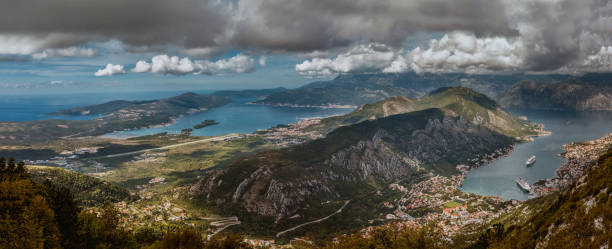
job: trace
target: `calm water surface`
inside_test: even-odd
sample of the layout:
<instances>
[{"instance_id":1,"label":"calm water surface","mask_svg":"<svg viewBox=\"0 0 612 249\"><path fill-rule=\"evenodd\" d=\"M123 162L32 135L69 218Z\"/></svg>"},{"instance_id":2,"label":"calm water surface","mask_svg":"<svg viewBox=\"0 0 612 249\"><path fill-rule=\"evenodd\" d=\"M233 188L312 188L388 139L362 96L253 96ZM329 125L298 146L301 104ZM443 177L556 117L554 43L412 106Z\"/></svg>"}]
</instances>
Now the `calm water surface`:
<instances>
[{"instance_id":1,"label":"calm water surface","mask_svg":"<svg viewBox=\"0 0 612 249\"><path fill-rule=\"evenodd\" d=\"M130 137L165 132L172 134L178 134L182 129L191 128L206 119L213 119L221 124L193 130L192 135L205 135L209 136L233 133L250 133L260 129L266 129L276 125L293 123L305 118L322 117L347 113L353 110L344 108L334 109L309 108L275 107L271 106L247 104L257 99L241 98L235 98L231 103L221 107L183 117L170 126L118 132L105 135L112 137ZM69 116L49 115L49 113L81 106L103 103L114 100L145 100L160 99L179 95L186 91L166 91L162 92L140 92L106 93L53 94L41 95L0 95L0 121L29 121L55 118L62 119L89 119L95 116ZM212 91L194 91L203 95Z\"/></svg>"},{"instance_id":2,"label":"calm water surface","mask_svg":"<svg viewBox=\"0 0 612 249\"><path fill-rule=\"evenodd\" d=\"M121 131L106 135L108 137L131 137L166 132L173 134L179 134L183 128L191 128L206 119L211 119L220 123L219 124L193 130L191 135L212 136L233 133L250 133L260 129L266 129L279 124L288 124L297 122L304 118L321 117L349 113L353 109L339 108L328 109L318 108L305 108L283 107L250 104L248 103L256 99L238 98L231 103L224 106L195 114L186 116L179 119L174 123L168 126L126 131Z\"/></svg>"},{"instance_id":3,"label":"calm water surface","mask_svg":"<svg viewBox=\"0 0 612 249\"><path fill-rule=\"evenodd\" d=\"M463 183L461 190L484 195L494 195L506 199L526 200L530 196L520 190L515 183L516 177L521 177L529 183L533 183L540 179L553 177L557 169L566 162L564 158L557 156L557 154L563 152L563 145L576 141L584 141L596 139L612 132L612 114L597 112L524 112L512 114L527 116L529 120L546 125L545 129L553 133L548 136L538 137L532 142L517 144L514 151L508 156L481 167L469 173ZM535 155L537 159L535 164L529 168L524 165L526 161L531 155Z\"/></svg>"}]
</instances>

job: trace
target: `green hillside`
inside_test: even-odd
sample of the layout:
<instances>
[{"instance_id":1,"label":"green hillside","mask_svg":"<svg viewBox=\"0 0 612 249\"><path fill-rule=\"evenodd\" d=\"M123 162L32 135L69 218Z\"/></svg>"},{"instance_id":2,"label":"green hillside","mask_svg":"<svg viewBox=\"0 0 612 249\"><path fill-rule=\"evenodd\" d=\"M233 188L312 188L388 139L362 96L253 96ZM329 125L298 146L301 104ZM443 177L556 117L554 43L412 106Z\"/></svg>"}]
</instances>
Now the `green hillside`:
<instances>
[{"instance_id":1,"label":"green hillside","mask_svg":"<svg viewBox=\"0 0 612 249\"><path fill-rule=\"evenodd\" d=\"M100 180L96 178L60 168L55 167L35 166L28 166L28 172L30 173L32 180L39 183L43 183L48 180L57 187L63 187L68 189L73 194L76 201L81 205L89 207L99 206L107 202L131 201L136 199L136 197L130 195L129 191L110 183Z\"/></svg>"},{"instance_id":2,"label":"green hillside","mask_svg":"<svg viewBox=\"0 0 612 249\"><path fill-rule=\"evenodd\" d=\"M404 113L432 108L442 108L450 111L455 115L460 116L469 121L477 124L481 124L493 130L510 137L517 138L517 140L524 139L528 136L538 135L540 129L537 125L509 114L500 108L496 102L484 95L464 87L443 87L431 92L422 98L414 99L407 97L391 97L375 103L363 105L358 108L349 114L327 118L322 120L320 124L308 128L321 131L323 133L327 133L338 127L389 116Z\"/></svg>"}]
</instances>

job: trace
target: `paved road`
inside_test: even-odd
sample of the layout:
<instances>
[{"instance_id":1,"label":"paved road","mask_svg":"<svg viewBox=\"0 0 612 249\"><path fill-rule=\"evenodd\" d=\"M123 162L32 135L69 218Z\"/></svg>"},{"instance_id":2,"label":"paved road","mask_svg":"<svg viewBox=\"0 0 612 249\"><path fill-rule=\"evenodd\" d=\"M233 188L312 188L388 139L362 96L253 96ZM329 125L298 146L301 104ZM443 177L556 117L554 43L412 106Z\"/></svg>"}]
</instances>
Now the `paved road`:
<instances>
[{"instance_id":1,"label":"paved road","mask_svg":"<svg viewBox=\"0 0 612 249\"><path fill-rule=\"evenodd\" d=\"M220 136L204 139L182 143L170 145L160 147L129 152L122 153L103 156L98 157L88 158L86 159L94 159L92 160L103 158L110 158L126 156L133 155L141 154L147 152L162 150L169 149L182 146L196 144L200 143L216 141L220 141L225 139L238 137L241 135L237 134L229 134L227 135Z\"/></svg>"},{"instance_id":2,"label":"paved road","mask_svg":"<svg viewBox=\"0 0 612 249\"><path fill-rule=\"evenodd\" d=\"M236 216L233 216L229 217L200 217L199 219L203 220L207 220L211 221L209 225L217 227L217 231L216 229L212 234L208 235L207 239L209 239L213 236L230 226L237 225L241 224L241 223Z\"/></svg>"},{"instance_id":3,"label":"paved road","mask_svg":"<svg viewBox=\"0 0 612 249\"><path fill-rule=\"evenodd\" d=\"M286 233L297 229L304 226L312 224L321 222L328 219L333 216L342 212L343 209L348 205L351 200L347 200L340 209L339 209L333 213L325 217L312 221L301 224L294 227L280 232L276 234L276 236L277 238Z\"/></svg>"}]
</instances>

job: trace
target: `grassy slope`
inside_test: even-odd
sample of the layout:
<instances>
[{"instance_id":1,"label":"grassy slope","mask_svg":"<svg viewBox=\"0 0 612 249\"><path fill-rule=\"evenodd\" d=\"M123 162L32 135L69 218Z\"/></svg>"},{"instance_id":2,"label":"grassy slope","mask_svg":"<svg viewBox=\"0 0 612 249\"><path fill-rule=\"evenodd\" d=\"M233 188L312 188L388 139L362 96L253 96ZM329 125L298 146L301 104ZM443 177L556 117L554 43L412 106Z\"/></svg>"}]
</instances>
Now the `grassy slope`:
<instances>
[{"instance_id":1,"label":"grassy slope","mask_svg":"<svg viewBox=\"0 0 612 249\"><path fill-rule=\"evenodd\" d=\"M454 88L440 88L419 99L413 99L406 97L391 97L375 103L363 105L358 108L354 111L346 115L327 118L322 120L320 124L307 128L314 130L318 130L324 133L327 133L338 127L357 123L387 116L432 108L442 108L453 111L455 114L473 122L481 122L490 129L511 137L522 137L537 134L537 127L531 122L517 118L503 111L495 102L484 95L464 87L456 87Z\"/></svg>"}]
</instances>

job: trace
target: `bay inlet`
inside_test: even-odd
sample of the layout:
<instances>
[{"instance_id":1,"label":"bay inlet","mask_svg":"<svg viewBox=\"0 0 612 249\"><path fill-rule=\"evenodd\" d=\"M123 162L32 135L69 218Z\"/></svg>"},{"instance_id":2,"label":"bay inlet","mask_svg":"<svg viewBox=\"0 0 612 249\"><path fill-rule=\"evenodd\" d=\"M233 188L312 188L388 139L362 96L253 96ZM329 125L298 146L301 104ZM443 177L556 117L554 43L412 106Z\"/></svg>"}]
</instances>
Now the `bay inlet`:
<instances>
[{"instance_id":1,"label":"bay inlet","mask_svg":"<svg viewBox=\"0 0 612 249\"><path fill-rule=\"evenodd\" d=\"M557 155L564 151L564 145L572 142L593 140L612 132L612 113L602 112L576 112L524 111L511 114L525 116L531 121L545 125L545 130L552 132L550 136L535 137L534 141L517 144L513 152L507 156L480 167L468 173L462 184L461 191L485 195L499 196L504 199L526 200L530 195L522 191L514 181L519 176L531 185L539 179L551 178L555 175L555 171L565 163L565 159ZM538 158L532 166L527 167L525 163L532 154Z\"/></svg>"}]
</instances>

